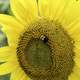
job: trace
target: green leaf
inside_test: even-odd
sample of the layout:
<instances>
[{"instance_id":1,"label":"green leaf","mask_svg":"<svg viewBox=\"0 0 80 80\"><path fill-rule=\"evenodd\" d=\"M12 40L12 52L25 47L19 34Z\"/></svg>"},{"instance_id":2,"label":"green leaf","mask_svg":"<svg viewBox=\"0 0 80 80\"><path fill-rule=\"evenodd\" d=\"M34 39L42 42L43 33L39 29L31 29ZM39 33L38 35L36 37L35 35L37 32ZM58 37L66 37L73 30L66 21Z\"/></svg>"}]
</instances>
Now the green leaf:
<instances>
[{"instance_id":1,"label":"green leaf","mask_svg":"<svg viewBox=\"0 0 80 80\"><path fill-rule=\"evenodd\" d=\"M12 74L5 74L7 75L0 76L0 80L10 80L10 75Z\"/></svg>"}]
</instances>

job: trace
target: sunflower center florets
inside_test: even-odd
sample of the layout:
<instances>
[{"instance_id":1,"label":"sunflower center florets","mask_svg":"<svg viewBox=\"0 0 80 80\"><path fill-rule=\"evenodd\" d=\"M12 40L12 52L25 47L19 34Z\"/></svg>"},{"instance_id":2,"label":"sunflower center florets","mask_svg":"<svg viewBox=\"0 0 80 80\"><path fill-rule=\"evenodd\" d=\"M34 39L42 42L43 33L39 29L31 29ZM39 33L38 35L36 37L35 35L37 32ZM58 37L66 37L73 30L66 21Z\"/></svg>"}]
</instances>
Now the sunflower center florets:
<instances>
[{"instance_id":1,"label":"sunflower center florets","mask_svg":"<svg viewBox=\"0 0 80 80\"><path fill-rule=\"evenodd\" d=\"M49 20L45 19L39 19L39 20L32 24L28 26L29 27L25 30L24 31L20 36L17 48L17 54L20 65L27 75L34 80L68 80L68 76L71 74L74 64L74 60L73 62L74 57L73 46L74 48L72 41L72 40L67 33L62 27L61 25L56 24L56 22L54 21Z\"/></svg>"}]
</instances>

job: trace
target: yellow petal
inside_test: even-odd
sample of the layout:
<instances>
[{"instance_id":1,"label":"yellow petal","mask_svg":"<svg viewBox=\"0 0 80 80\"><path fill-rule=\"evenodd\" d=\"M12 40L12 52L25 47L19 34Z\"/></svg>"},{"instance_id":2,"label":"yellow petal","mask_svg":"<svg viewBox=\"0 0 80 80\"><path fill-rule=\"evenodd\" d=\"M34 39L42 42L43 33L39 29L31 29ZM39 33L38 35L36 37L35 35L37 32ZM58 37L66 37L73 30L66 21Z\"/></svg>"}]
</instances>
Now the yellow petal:
<instances>
[{"instance_id":1,"label":"yellow petal","mask_svg":"<svg viewBox=\"0 0 80 80\"><path fill-rule=\"evenodd\" d=\"M23 70L22 70L20 66L16 68L15 71L12 72L10 80L29 80L28 76L26 76L26 75Z\"/></svg>"},{"instance_id":2,"label":"yellow petal","mask_svg":"<svg viewBox=\"0 0 80 80\"><path fill-rule=\"evenodd\" d=\"M10 0L11 6L11 8L13 12L17 19L21 21L21 22L25 24L25 27L27 23L30 22L32 21L30 20L32 20L39 15L38 14L37 4L36 0Z\"/></svg>"},{"instance_id":3,"label":"yellow petal","mask_svg":"<svg viewBox=\"0 0 80 80\"><path fill-rule=\"evenodd\" d=\"M0 65L0 75L4 75L12 72L13 70L14 72L14 70L16 66L17 65L13 66L13 63L9 62L7 62Z\"/></svg>"},{"instance_id":4,"label":"yellow petal","mask_svg":"<svg viewBox=\"0 0 80 80\"><path fill-rule=\"evenodd\" d=\"M74 60L77 66L80 68L80 47L79 48L75 48L75 57L74 57ZM79 45L80 46L80 45Z\"/></svg>"},{"instance_id":5,"label":"yellow petal","mask_svg":"<svg viewBox=\"0 0 80 80\"><path fill-rule=\"evenodd\" d=\"M14 49L7 46L8 47L1 47L0 50L0 60L1 62L10 61L8 60L16 56Z\"/></svg>"},{"instance_id":6,"label":"yellow petal","mask_svg":"<svg viewBox=\"0 0 80 80\"><path fill-rule=\"evenodd\" d=\"M48 17L52 19L54 19L61 13L64 8L68 3L70 1L66 0L39 0L38 2L40 15L44 17Z\"/></svg>"},{"instance_id":7,"label":"yellow petal","mask_svg":"<svg viewBox=\"0 0 80 80\"><path fill-rule=\"evenodd\" d=\"M18 37L20 33L24 27L25 26L23 26L18 22L20 21L18 21L14 18L11 16L0 14L0 25L2 25L3 29L2 27L3 30L6 34L8 39L9 45L12 44L16 44L16 40Z\"/></svg>"},{"instance_id":8,"label":"yellow petal","mask_svg":"<svg viewBox=\"0 0 80 80\"><path fill-rule=\"evenodd\" d=\"M77 21L67 27L64 27L65 29L75 42L75 47L77 43L79 46L80 44L80 18L79 21Z\"/></svg>"},{"instance_id":9,"label":"yellow petal","mask_svg":"<svg viewBox=\"0 0 80 80\"><path fill-rule=\"evenodd\" d=\"M80 78L80 68L75 65L75 66L71 75L70 75L68 80L79 80Z\"/></svg>"},{"instance_id":10,"label":"yellow petal","mask_svg":"<svg viewBox=\"0 0 80 80\"><path fill-rule=\"evenodd\" d=\"M70 24L74 22L79 16L80 18L80 1L78 0L79 1L75 0L68 0L70 1L66 0L39 0L39 4L38 2L39 6L40 15L44 17L49 17L49 18L57 21L65 27L66 27Z\"/></svg>"},{"instance_id":11,"label":"yellow petal","mask_svg":"<svg viewBox=\"0 0 80 80\"><path fill-rule=\"evenodd\" d=\"M73 23L75 22L73 21L75 21L79 18L80 20L80 1L78 0L69 0L69 3L67 4L61 14L58 18L60 18L60 23L61 21L64 26L66 25L67 26ZM68 1L68 0L67 0L67 1Z\"/></svg>"},{"instance_id":12,"label":"yellow petal","mask_svg":"<svg viewBox=\"0 0 80 80\"><path fill-rule=\"evenodd\" d=\"M23 78L23 80L31 80L26 74Z\"/></svg>"}]
</instances>

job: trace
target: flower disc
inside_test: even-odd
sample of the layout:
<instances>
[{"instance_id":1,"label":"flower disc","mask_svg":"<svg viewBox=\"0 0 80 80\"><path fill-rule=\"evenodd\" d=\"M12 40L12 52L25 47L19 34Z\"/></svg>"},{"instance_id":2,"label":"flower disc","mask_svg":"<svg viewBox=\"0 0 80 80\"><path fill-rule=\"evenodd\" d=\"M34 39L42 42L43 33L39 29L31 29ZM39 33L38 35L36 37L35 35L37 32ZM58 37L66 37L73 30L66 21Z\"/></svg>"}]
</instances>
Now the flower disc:
<instances>
[{"instance_id":1,"label":"flower disc","mask_svg":"<svg viewBox=\"0 0 80 80\"><path fill-rule=\"evenodd\" d=\"M28 75L34 80L67 80L69 75L70 75L74 66L74 50L73 52L74 44L73 45L72 40L65 30L63 29L61 25L56 24L56 22L54 21L49 20L45 19L38 19L40 20L36 21L30 25L28 27L20 36L17 48L17 54L20 65L27 75Z\"/></svg>"}]
</instances>

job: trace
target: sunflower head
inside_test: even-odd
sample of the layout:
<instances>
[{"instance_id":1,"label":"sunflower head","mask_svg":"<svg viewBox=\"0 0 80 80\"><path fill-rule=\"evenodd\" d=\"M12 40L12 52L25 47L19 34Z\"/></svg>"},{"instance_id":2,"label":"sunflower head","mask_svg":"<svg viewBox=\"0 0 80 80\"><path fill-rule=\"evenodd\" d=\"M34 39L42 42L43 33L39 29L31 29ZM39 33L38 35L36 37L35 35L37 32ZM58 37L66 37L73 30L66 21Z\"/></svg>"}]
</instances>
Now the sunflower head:
<instances>
[{"instance_id":1,"label":"sunflower head","mask_svg":"<svg viewBox=\"0 0 80 80\"><path fill-rule=\"evenodd\" d=\"M51 20L44 19L40 19L36 21L34 22L36 23L32 23L28 28L24 30L22 34L20 36L17 48L17 54L19 62L21 66L25 72L27 74L33 79L37 78L37 79L41 78L41 80L48 79L48 80L52 79L57 80L57 79L62 80L62 79L67 80L68 76L69 75L71 74L74 64L73 57L74 59L74 54L73 50L74 44L73 46L72 40L66 32L62 27L62 26L57 24L55 21Z\"/></svg>"},{"instance_id":2,"label":"sunflower head","mask_svg":"<svg viewBox=\"0 0 80 80\"><path fill-rule=\"evenodd\" d=\"M14 15L15 16L4 15L0 14L0 22L3 27L3 31L5 32L8 38L8 40L9 46L8 46L4 48L0 48L0 61L6 61L6 63L1 65L0 68L0 74L3 75L1 74L11 73L11 79L9 80L29 80L29 78L33 80L79 80L80 78L80 34L80 1L74 0L30 0L10 0L10 6ZM38 1L38 5L37 3ZM17 74L17 78L16 76Z\"/></svg>"}]
</instances>

